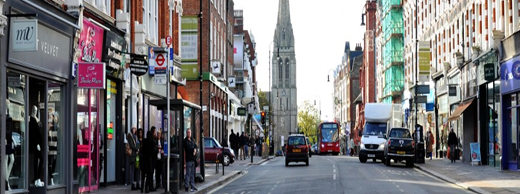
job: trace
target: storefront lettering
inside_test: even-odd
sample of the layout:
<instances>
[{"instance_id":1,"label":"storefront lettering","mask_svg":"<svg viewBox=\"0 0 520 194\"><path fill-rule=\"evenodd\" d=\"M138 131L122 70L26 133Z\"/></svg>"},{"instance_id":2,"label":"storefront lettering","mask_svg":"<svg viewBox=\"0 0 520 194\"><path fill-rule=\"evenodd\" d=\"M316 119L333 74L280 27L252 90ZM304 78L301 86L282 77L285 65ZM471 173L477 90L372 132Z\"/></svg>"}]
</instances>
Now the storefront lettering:
<instances>
[{"instance_id":1,"label":"storefront lettering","mask_svg":"<svg viewBox=\"0 0 520 194\"><path fill-rule=\"evenodd\" d=\"M122 57L123 58L121 54L119 53L120 52L109 48L108 51L108 56L112 58L117 60L122 61Z\"/></svg>"},{"instance_id":2,"label":"storefront lettering","mask_svg":"<svg viewBox=\"0 0 520 194\"><path fill-rule=\"evenodd\" d=\"M55 45L53 45L47 42L42 41L38 39L37 41L40 46L40 50L44 53L51 56L56 57L58 56L59 47Z\"/></svg>"},{"instance_id":3,"label":"storefront lettering","mask_svg":"<svg viewBox=\"0 0 520 194\"><path fill-rule=\"evenodd\" d=\"M103 82L103 80L98 80L98 79L94 77L90 79L85 78L87 77L82 77L80 81L80 83L85 84L99 84Z\"/></svg>"},{"instance_id":4,"label":"storefront lettering","mask_svg":"<svg viewBox=\"0 0 520 194\"><path fill-rule=\"evenodd\" d=\"M121 51L122 49L122 45L119 44L119 43L112 41L111 40L111 45L109 45L113 48L118 49L116 50Z\"/></svg>"}]
</instances>

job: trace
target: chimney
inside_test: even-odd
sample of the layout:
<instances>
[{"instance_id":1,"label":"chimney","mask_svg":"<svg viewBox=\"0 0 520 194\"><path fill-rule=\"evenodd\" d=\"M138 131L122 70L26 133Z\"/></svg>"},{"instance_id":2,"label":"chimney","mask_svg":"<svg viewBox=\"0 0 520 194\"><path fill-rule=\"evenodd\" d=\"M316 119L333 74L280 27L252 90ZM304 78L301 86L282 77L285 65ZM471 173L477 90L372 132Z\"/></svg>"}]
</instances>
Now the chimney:
<instances>
[{"instance_id":1,"label":"chimney","mask_svg":"<svg viewBox=\"0 0 520 194\"><path fill-rule=\"evenodd\" d=\"M357 43L359 44L356 44L355 51L362 51L361 43Z\"/></svg>"}]
</instances>

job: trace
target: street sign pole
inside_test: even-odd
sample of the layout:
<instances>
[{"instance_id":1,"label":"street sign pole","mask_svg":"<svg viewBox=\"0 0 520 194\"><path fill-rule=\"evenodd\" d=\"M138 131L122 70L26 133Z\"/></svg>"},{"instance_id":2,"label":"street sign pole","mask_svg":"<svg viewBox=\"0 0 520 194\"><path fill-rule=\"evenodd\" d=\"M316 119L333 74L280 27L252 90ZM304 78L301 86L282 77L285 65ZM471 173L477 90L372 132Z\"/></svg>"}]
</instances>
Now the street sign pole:
<instances>
[{"instance_id":1,"label":"street sign pole","mask_svg":"<svg viewBox=\"0 0 520 194\"><path fill-rule=\"evenodd\" d=\"M166 186L169 194L170 188L170 178L169 174L170 170L170 153L171 149L170 134L170 71L170 63L171 61L169 55L170 57L170 49L168 49L167 65L167 85L166 83L167 91L167 130L167 144L169 147L167 150L167 170L168 174L167 178L167 182ZM167 38L167 41L169 36L170 42L171 43L171 38L169 35ZM168 44L168 48L169 46L170 44Z\"/></svg>"}]
</instances>

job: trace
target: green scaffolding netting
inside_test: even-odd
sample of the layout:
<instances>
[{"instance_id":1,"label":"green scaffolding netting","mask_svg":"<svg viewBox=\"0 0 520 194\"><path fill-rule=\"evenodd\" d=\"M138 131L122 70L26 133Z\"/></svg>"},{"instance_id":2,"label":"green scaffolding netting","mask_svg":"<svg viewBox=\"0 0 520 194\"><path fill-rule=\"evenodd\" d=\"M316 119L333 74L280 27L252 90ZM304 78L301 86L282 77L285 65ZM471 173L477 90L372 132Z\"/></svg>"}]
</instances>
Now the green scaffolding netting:
<instances>
[{"instance_id":1,"label":"green scaffolding netting","mask_svg":"<svg viewBox=\"0 0 520 194\"><path fill-rule=\"evenodd\" d=\"M381 18L382 30L382 54L381 59L384 65L383 76L384 80L383 93L383 97L382 101L388 103L392 103L392 99L395 94L398 94L404 90L404 43L403 36L404 32L403 17L402 0L382 0L379 5L382 6L380 18Z\"/></svg>"}]
</instances>

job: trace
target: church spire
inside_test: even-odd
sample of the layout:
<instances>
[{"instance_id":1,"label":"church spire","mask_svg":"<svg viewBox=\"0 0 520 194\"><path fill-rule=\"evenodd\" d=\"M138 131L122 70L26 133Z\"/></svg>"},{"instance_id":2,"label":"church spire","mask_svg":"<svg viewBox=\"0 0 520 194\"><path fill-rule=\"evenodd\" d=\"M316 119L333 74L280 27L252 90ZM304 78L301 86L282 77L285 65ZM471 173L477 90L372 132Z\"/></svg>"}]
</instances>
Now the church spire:
<instances>
[{"instance_id":1,"label":"church spire","mask_svg":"<svg viewBox=\"0 0 520 194\"><path fill-rule=\"evenodd\" d=\"M275 32L274 39L279 45L277 46L290 47L294 46L294 44L293 31L290 16L290 9L289 0L279 0L279 4L278 17L277 24Z\"/></svg>"}]
</instances>

